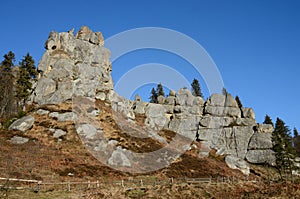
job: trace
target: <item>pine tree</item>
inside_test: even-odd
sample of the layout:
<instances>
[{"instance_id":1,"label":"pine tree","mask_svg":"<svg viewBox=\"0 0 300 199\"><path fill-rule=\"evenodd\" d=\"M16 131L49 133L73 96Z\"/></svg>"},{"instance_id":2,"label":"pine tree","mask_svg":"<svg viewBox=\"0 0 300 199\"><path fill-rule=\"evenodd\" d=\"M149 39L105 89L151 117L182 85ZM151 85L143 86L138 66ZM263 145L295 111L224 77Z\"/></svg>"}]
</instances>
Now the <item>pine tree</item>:
<instances>
[{"instance_id":1,"label":"pine tree","mask_svg":"<svg viewBox=\"0 0 300 199\"><path fill-rule=\"evenodd\" d=\"M3 66L4 72L10 72L11 70L14 65L15 59L15 54L11 51L9 51L7 55L6 53L3 57L4 57L4 59L1 63L2 68Z\"/></svg>"},{"instance_id":2,"label":"pine tree","mask_svg":"<svg viewBox=\"0 0 300 199\"><path fill-rule=\"evenodd\" d=\"M192 84L191 83L192 90L192 94L195 96L201 96L199 97L203 98L203 95L201 91L200 85L198 80L194 78Z\"/></svg>"},{"instance_id":3,"label":"pine tree","mask_svg":"<svg viewBox=\"0 0 300 199\"><path fill-rule=\"evenodd\" d=\"M4 59L1 63L0 68L0 116L2 119L6 119L12 116L16 112L16 108L15 106L16 102L14 94L15 91L14 86L14 79L13 72L12 70L14 66L15 56L13 52L9 51L8 54L3 55Z\"/></svg>"},{"instance_id":4,"label":"pine tree","mask_svg":"<svg viewBox=\"0 0 300 199\"><path fill-rule=\"evenodd\" d=\"M294 144L293 142L293 144L295 149L297 153L297 156L300 157L300 137L298 132L296 128L294 128L293 131L294 136L293 139Z\"/></svg>"},{"instance_id":5,"label":"pine tree","mask_svg":"<svg viewBox=\"0 0 300 199\"><path fill-rule=\"evenodd\" d=\"M151 91L151 95L149 99L150 99L150 103L157 103L157 98L158 96L156 91L153 87Z\"/></svg>"},{"instance_id":6,"label":"pine tree","mask_svg":"<svg viewBox=\"0 0 300 199\"><path fill-rule=\"evenodd\" d=\"M23 107L25 104L25 102L28 98L32 89L32 80L34 80L36 78L37 74L36 68L35 67L33 58L27 52L27 55L21 60L19 70L17 84L17 92L16 90L18 100L21 104Z\"/></svg>"},{"instance_id":7,"label":"pine tree","mask_svg":"<svg viewBox=\"0 0 300 199\"><path fill-rule=\"evenodd\" d=\"M239 108L242 108L243 106L238 96L236 96L235 99L237 103Z\"/></svg>"},{"instance_id":8,"label":"pine tree","mask_svg":"<svg viewBox=\"0 0 300 199\"><path fill-rule=\"evenodd\" d=\"M157 85L156 94L157 92L157 96L165 96L162 84L160 83Z\"/></svg>"},{"instance_id":9,"label":"pine tree","mask_svg":"<svg viewBox=\"0 0 300 199\"><path fill-rule=\"evenodd\" d=\"M271 124L274 128L274 125L270 116L268 114L267 116L266 114L265 119L263 123L264 124Z\"/></svg>"},{"instance_id":10,"label":"pine tree","mask_svg":"<svg viewBox=\"0 0 300 199\"><path fill-rule=\"evenodd\" d=\"M292 174L292 170L294 166L293 160L295 157L295 152L292 146L291 138L289 129L281 119L277 118L275 125L275 128L272 134L273 150L275 152L276 164L277 170L278 170L281 177L282 178L283 178L283 174L285 174L287 178L287 174Z\"/></svg>"}]
</instances>

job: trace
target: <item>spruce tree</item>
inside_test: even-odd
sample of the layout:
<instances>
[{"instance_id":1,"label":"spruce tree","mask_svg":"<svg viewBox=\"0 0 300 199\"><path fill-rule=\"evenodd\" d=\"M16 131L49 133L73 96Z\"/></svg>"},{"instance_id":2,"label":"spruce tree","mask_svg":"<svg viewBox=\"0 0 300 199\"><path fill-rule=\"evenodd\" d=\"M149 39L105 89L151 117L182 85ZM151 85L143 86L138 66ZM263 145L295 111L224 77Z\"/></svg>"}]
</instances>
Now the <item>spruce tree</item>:
<instances>
[{"instance_id":1,"label":"spruce tree","mask_svg":"<svg viewBox=\"0 0 300 199\"><path fill-rule=\"evenodd\" d=\"M32 88L32 80L34 80L36 78L37 74L36 68L35 67L33 58L27 52L27 55L21 60L19 70L17 82L17 97L19 102L24 106L25 104L25 102L28 98L31 92Z\"/></svg>"},{"instance_id":2,"label":"spruce tree","mask_svg":"<svg viewBox=\"0 0 300 199\"><path fill-rule=\"evenodd\" d=\"M224 86L222 89L222 93L223 95L227 95L228 93L226 88Z\"/></svg>"},{"instance_id":3,"label":"spruce tree","mask_svg":"<svg viewBox=\"0 0 300 199\"><path fill-rule=\"evenodd\" d=\"M158 96L156 91L153 87L151 91L151 95L149 99L150 99L150 103L157 103L157 98Z\"/></svg>"},{"instance_id":4,"label":"spruce tree","mask_svg":"<svg viewBox=\"0 0 300 199\"><path fill-rule=\"evenodd\" d=\"M296 151L298 157L300 157L300 137L297 129L295 127L293 130L293 136L294 134L293 141L294 143L293 144Z\"/></svg>"},{"instance_id":5,"label":"spruce tree","mask_svg":"<svg viewBox=\"0 0 300 199\"><path fill-rule=\"evenodd\" d=\"M156 94L157 92L157 96L165 96L162 84L160 83L157 85Z\"/></svg>"},{"instance_id":6,"label":"spruce tree","mask_svg":"<svg viewBox=\"0 0 300 199\"><path fill-rule=\"evenodd\" d=\"M12 70L14 66L15 56L13 52L9 51L8 54L3 55L4 59L1 63L0 68L0 116L2 119L6 119L10 117L14 114L16 113L16 109L15 105L16 103L14 90L14 81L13 70Z\"/></svg>"},{"instance_id":7,"label":"spruce tree","mask_svg":"<svg viewBox=\"0 0 300 199\"><path fill-rule=\"evenodd\" d=\"M264 120L263 124L271 124L274 128L274 125L270 116L268 115L266 115Z\"/></svg>"},{"instance_id":8,"label":"spruce tree","mask_svg":"<svg viewBox=\"0 0 300 199\"><path fill-rule=\"evenodd\" d=\"M242 108L243 106L238 96L236 96L235 99L237 103L239 108Z\"/></svg>"},{"instance_id":9,"label":"spruce tree","mask_svg":"<svg viewBox=\"0 0 300 199\"><path fill-rule=\"evenodd\" d=\"M278 171L282 179L284 173L287 178L287 174L293 175L292 174L292 170L294 166L293 160L295 157L295 152L292 146L291 138L289 129L281 119L277 118L275 125L275 128L272 134L273 149L274 153L275 151L276 165Z\"/></svg>"},{"instance_id":10,"label":"spruce tree","mask_svg":"<svg viewBox=\"0 0 300 199\"><path fill-rule=\"evenodd\" d=\"M203 95L201 91L200 85L198 80L194 78L192 84L191 83L192 90L192 94L195 96L201 96L199 97L203 98Z\"/></svg>"}]
</instances>

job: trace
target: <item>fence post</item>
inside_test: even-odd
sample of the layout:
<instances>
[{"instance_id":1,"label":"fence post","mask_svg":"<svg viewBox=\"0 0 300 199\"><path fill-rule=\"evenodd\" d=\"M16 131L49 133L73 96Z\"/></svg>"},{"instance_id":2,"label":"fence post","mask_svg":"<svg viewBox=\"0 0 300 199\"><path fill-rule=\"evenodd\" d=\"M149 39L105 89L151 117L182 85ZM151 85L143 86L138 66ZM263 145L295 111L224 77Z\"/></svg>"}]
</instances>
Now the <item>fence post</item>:
<instances>
[{"instance_id":1,"label":"fence post","mask_svg":"<svg viewBox=\"0 0 300 199\"><path fill-rule=\"evenodd\" d=\"M88 182L88 188L90 188L91 184L90 183L90 179Z\"/></svg>"},{"instance_id":2,"label":"fence post","mask_svg":"<svg viewBox=\"0 0 300 199\"><path fill-rule=\"evenodd\" d=\"M71 190L71 185L69 180L68 182L68 189L69 193Z\"/></svg>"},{"instance_id":3,"label":"fence post","mask_svg":"<svg viewBox=\"0 0 300 199\"><path fill-rule=\"evenodd\" d=\"M99 180L97 180L97 184L96 185L98 189L100 187L99 182Z\"/></svg>"},{"instance_id":4,"label":"fence post","mask_svg":"<svg viewBox=\"0 0 300 199\"><path fill-rule=\"evenodd\" d=\"M140 182L140 186L143 186L143 182L141 178Z\"/></svg>"},{"instance_id":5,"label":"fence post","mask_svg":"<svg viewBox=\"0 0 300 199\"><path fill-rule=\"evenodd\" d=\"M125 186L124 185L124 180L122 178L121 185L124 189Z\"/></svg>"}]
</instances>

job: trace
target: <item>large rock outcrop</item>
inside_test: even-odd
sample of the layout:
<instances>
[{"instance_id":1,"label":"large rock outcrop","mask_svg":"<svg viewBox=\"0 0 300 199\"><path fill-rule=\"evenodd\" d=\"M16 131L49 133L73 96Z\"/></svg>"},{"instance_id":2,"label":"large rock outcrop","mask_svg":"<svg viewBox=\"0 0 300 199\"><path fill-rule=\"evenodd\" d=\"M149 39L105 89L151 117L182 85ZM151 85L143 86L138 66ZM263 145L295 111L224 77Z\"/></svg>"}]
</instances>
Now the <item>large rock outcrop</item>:
<instances>
[{"instance_id":1,"label":"large rock outcrop","mask_svg":"<svg viewBox=\"0 0 300 199\"><path fill-rule=\"evenodd\" d=\"M88 27L83 26L75 36L73 31L59 33L55 32L51 32L45 44L46 51L38 65L38 69L40 73L40 77L34 90L33 102L40 104L51 104L60 103L65 101L71 99L73 95L92 97L92 98L113 89L113 84L110 72L111 74L110 51L103 47L104 41L101 32L93 33Z\"/></svg>"},{"instance_id":2,"label":"large rock outcrop","mask_svg":"<svg viewBox=\"0 0 300 199\"><path fill-rule=\"evenodd\" d=\"M72 31L59 33L51 32L45 44L46 51L38 65L40 75L32 97L34 103L43 104L57 104L71 99L75 96L87 97L89 101L85 105L89 106L89 102L93 103L95 99L103 101L106 105L110 105L115 112L123 115L135 133L141 128L134 128L136 115L145 115L144 125L150 129L148 137L156 139L161 143L168 143L155 132L163 129L172 131L190 139L200 141L202 147L198 156L208 155L209 150L215 149L217 154L226 156L226 162L230 167L240 169L244 174L249 175L249 167L247 162L256 163L274 162L274 154L272 150L271 133L274 127L256 123L254 112L251 108L240 108L234 98L229 94L212 94L206 102L200 97L196 97L186 88L180 89L177 93L171 89L169 97L159 97L159 104L154 104L143 102L138 98L134 101L128 100L114 92L111 74L110 52L104 46L104 40L100 32L93 33L88 27L82 27L76 35ZM119 166L126 167L134 164L133 153L122 149L117 143L106 140L98 139L91 148L96 152L106 150L103 156L107 157L107 163L112 166ZM77 125L77 132L84 140L91 140L98 136L103 137L103 131L86 120L84 123ZM70 113L52 113L48 115L64 121L79 117L80 112L73 110L74 114ZM98 114L92 114L94 119ZM161 161L170 161L166 159Z\"/></svg>"}]
</instances>

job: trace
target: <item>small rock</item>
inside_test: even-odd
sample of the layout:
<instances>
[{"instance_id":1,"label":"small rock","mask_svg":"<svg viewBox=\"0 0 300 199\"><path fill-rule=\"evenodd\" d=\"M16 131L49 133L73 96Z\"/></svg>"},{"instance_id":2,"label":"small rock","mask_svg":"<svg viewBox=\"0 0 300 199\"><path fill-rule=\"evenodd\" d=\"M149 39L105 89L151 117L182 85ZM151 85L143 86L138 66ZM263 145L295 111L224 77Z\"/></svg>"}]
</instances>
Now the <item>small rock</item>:
<instances>
[{"instance_id":1,"label":"small rock","mask_svg":"<svg viewBox=\"0 0 300 199\"><path fill-rule=\"evenodd\" d=\"M13 144L23 144L28 142L29 140L30 139L19 136L14 136L14 137L10 139L10 142Z\"/></svg>"},{"instance_id":2,"label":"small rock","mask_svg":"<svg viewBox=\"0 0 300 199\"><path fill-rule=\"evenodd\" d=\"M34 117L33 117L29 115L29 116L22 117L22 118L15 121L10 125L9 130L18 130L23 132L30 129L33 125L35 120L34 121Z\"/></svg>"},{"instance_id":3,"label":"small rock","mask_svg":"<svg viewBox=\"0 0 300 199\"><path fill-rule=\"evenodd\" d=\"M60 122L73 121L75 119L76 115L72 112L61 113L55 112L53 112L49 114L49 118L50 117L58 119L56 120Z\"/></svg>"},{"instance_id":4,"label":"small rock","mask_svg":"<svg viewBox=\"0 0 300 199\"><path fill-rule=\"evenodd\" d=\"M50 111L42 109L39 109L39 111L38 109L36 113L39 115L48 115Z\"/></svg>"},{"instance_id":5,"label":"small rock","mask_svg":"<svg viewBox=\"0 0 300 199\"><path fill-rule=\"evenodd\" d=\"M100 100L103 101L106 99L106 94L102 92L100 92L96 94L95 98Z\"/></svg>"},{"instance_id":6,"label":"small rock","mask_svg":"<svg viewBox=\"0 0 300 199\"><path fill-rule=\"evenodd\" d=\"M164 104L165 102L165 97L161 95L157 97L158 104Z\"/></svg>"},{"instance_id":7,"label":"small rock","mask_svg":"<svg viewBox=\"0 0 300 199\"><path fill-rule=\"evenodd\" d=\"M54 138L59 138L67 134L66 133L66 132L60 129L56 129L53 135Z\"/></svg>"},{"instance_id":8,"label":"small rock","mask_svg":"<svg viewBox=\"0 0 300 199\"><path fill-rule=\"evenodd\" d=\"M244 160L234 156L228 155L230 156L226 156L225 161L228 166L229 167L233 169L236 169L240 170L243 174L248 176L250 173L250 168L248 163Z\"/></svg>"},{"instance_id":9,"label":"small rock","mask_svg":"<svg viewBox=\"0 0 300 199\"><path fill-rule=\"evenodd\" d=\"M175 97L176 95L176 91L175 91L171 89L169 93L169 96L171 96Z\"/></svg>"}]
</instances>

